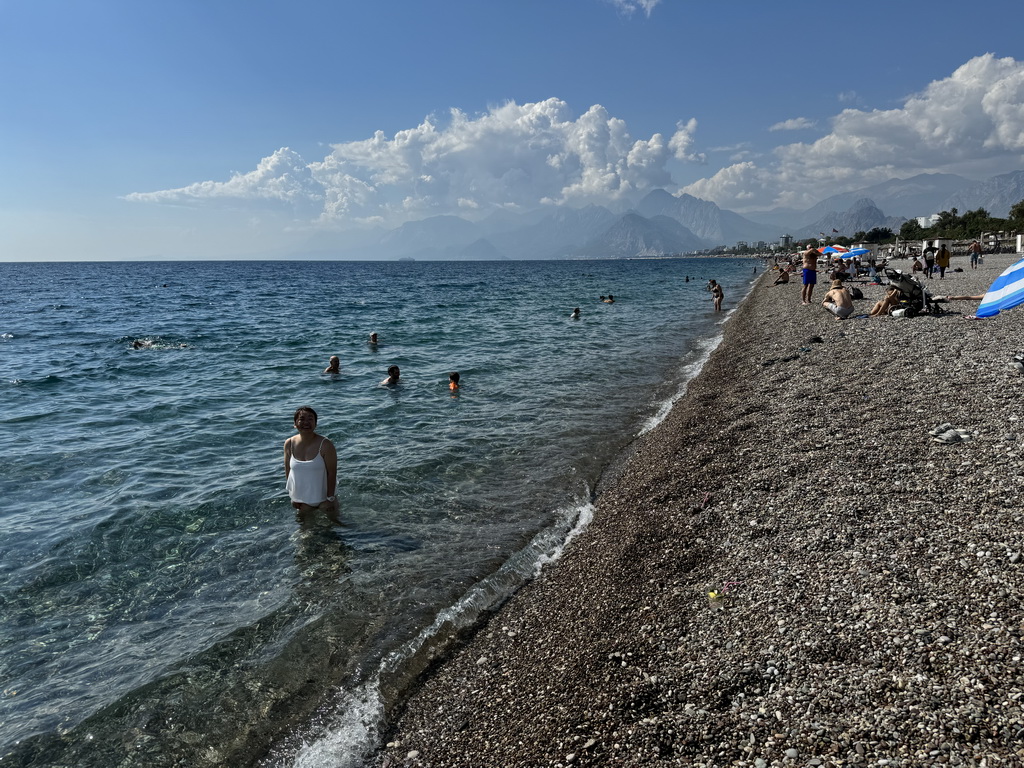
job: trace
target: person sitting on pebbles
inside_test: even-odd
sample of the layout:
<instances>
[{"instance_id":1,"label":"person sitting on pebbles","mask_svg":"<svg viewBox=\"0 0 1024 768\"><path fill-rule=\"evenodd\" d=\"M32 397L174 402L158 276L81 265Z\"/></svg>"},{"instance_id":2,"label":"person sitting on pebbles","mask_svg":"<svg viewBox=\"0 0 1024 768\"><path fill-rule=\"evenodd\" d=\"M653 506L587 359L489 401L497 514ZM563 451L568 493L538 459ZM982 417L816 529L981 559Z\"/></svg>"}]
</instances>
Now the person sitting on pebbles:
<instances>
[{"instance_id":1,"label":"person sitting on pebbles","mask_svg":"<svg viewBox=\"0 0 1024 768\"><path fill-rule=\"evenodd\" d=\"M790 273L788 267L782 270L779 275L774 282L773 285L776 285L789 283L790 279Z\"/></svg>"},{"instance_id":2,"label":"person sitting on pebbles","mask_svg":"<svg viewBox=\"0 0 1024 768\"><path fill-rule=\"evenodd\" d=\"M849 291L844 288L841 280L837 279L832 281L831 288L823 299L822 306L831 312L839 319L846 319L852 314L854 307Z\"/></svg>"},{"instance_id":3,"label":"person sitting on pebbles","mask_svg":"<svg viewBox=\"0 0 1024 768\"><path fill-rule=\"evenodd\" d=\"M886 292L885 297L877 302L869 313L869 317L876 317L890 314L893 309L899 305L900 297L900 290L893 288Z\"/></svg>"}]
</instances>

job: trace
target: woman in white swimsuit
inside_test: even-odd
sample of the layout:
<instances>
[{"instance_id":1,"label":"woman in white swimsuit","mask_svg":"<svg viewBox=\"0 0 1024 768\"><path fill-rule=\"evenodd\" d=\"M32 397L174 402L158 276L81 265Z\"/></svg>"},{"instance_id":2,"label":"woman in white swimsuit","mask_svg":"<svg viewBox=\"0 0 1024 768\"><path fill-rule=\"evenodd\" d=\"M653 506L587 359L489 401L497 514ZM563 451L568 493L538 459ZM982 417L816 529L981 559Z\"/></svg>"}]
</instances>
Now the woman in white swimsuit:
<instances>
[{"instance_id":1,"label":"woman in white swimsuit","mask_svg":"<svg viewBox=\"0 0 1024 768\"><path fill-rule=\"evenodd\" d=\"M284 464L287 490L300 522L308 522L316 510L322 510L332 522L339 523L339 506L335 495L337 474L337 456L335 447L330 440L316 433L317 414L311 407L303 406L294 412L294 424L298 434L287 439L284 444Z\"/></svg>"}]
</instances>

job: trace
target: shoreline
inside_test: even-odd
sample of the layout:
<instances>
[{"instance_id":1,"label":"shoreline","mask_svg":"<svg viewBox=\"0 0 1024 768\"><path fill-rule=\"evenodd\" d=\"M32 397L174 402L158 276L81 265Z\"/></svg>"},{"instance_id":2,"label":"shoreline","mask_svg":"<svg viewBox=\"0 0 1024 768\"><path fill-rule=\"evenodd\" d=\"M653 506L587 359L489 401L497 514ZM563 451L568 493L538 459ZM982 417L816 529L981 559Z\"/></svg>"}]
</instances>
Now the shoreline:
<instances>
[{"instance_id":1,"label":"shoreline","mask_svg":"<svg viewBox=\"0 0 1024 768\"><path fill-rule=\"evenodd\" d=\"M1024 668L1020 638L1024 627L1024 512L1017 503L1024 486L1024 434L1016 418L1024 379L1008 363L1024 342L1024 307L984 320L964 320L976 303L950 303L946 316L836 320L818 305L800 306L798 282L774 287L768 270L727 321L724 339L663 421L632 444L619 470L598 497L594 519L552 567L517 592L462 645L430 670L391 718L384 747L373 762L378 766L738 765L977 764L982 758L1024 764ZM936 293L970 294L984 290L1017 255L986 256L982 269L970 271L965 257L954 257L952 266L967 270L927 284ZM927 432L940 421L977 432L975 439L954 445L935 443ZM866 313L885 288L862 284L856 314ZM819 303L828 286L819 284L814 295Z\"/></svg>"}]
</instances>

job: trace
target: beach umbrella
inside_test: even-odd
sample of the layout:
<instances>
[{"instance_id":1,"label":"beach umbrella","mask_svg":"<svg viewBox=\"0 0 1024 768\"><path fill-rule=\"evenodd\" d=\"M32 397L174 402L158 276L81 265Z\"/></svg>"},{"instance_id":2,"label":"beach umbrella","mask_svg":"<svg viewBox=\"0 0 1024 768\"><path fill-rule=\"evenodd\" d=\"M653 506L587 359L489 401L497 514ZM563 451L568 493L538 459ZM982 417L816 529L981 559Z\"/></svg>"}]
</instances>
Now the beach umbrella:
<instances>
[{"instance_id":1,"label":"beach umbrella","mask_svg":"<svg viewBox=\"0 0 1024 768\"><path fill-rule=\"evenodd\" d=\"M871 249L861 248L857 248L850 250L842 255L842 259L851 258L856 256L860 256L871 253Z\"/></svg>"},{"instance_id":2,"label":"beach umbrella","mask_svg":"<svg viewBox=\"0 0 1024 768\"><path fill-rule=\"evenodd\" d=\"M993 283L983 297L976 314L978 318L994 316L1003 310L1009 309L1024 302L1024 260L1023 258L1006 269Z\"/></svg>"},{"instance_id":3,"label":"beach umbrella","mask_svg":"<svg viewBox=\"0 0 1024 768\"><path fill-rule=\"evenodd\" d=\"M842 254L846 253L848 249L844 248L841 246L831 246L831 245L819 249L820 252L824 254Z\"/></svg>"}]
</instances>

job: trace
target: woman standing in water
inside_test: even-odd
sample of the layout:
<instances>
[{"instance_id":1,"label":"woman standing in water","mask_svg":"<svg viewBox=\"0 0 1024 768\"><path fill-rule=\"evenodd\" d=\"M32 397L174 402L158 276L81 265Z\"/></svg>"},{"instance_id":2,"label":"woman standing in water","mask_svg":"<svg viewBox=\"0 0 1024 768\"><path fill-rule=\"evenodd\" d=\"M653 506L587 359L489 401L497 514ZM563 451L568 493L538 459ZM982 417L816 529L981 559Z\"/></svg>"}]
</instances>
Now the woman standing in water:
<instances>
[{"instance_id":1,"label":"woman standing in water","mask_svg":"<svg viewBox=\"0 0 1024 768\"><path fill-rule=\"evenodd\" d=\"M335 447L330 440L316 433L317 414L310 406L302 406L295 411L293 422L298 434L287 439L284 444L284 466L286 478L286 488L300 523L309 523L317 510L322 510L332 522L339 523L339 506L335 495L337 474L337 456Z\"/></svg>"}]
</instances>

